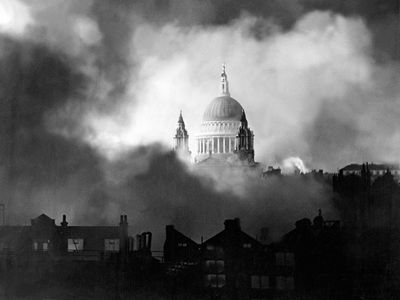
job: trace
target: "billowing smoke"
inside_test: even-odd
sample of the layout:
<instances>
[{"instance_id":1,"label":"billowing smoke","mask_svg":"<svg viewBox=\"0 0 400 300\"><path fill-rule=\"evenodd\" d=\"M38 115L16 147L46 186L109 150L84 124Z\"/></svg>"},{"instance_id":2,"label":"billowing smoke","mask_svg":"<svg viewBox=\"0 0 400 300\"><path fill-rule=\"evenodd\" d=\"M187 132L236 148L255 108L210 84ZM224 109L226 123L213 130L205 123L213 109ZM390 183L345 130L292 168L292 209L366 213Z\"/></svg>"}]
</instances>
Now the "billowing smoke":
<instances>
[{"instance_id":1,"label":"billowing smoke","mask_svg":"<svg viewBox=\"0 0 400 300\"><path fill-rule=\"evenodd\" d=\"M266 225L276 238L298 218L313 215L319 207L333 215L329 202L329 187L311 178L299 177L278 177L267 180L248 174L230 172L219 177L195 173L169 152L179 110L182 109L192 143L206 105L218 93L218 79L221 63L226 61L232 96L244 106L250 125L256 136L256 159L264 163L278 164L288 157L300 157L308 167L334 169L352 160L398 160L399 131L394 125L398 114L398 76L392 46L381 32L394 32L396 19L370 16L375 9L356 1L340 6L328 1L258 1L243 5L235 1L166 1L117 1L39 1L8 0L0 2L0 89L1 109L0 190L3 201L7 203L8 222L25 222L43 212L56 217L66 212L72 223L89 224L117 223L116 216L126 212L136 230L151 230L160 234L165 223L174 223L194 236L217 232L224 218L241 217L245 226L253 233ZM383 16L393 16L390 9Z\"/></svg>"},{"instance_id":2,"label":"billowing smoke","mask_svg":"<svg viewBox=\"0 0 400 300\"><path fill-rule=\"evenodd\" d=\"M288 157L290 158L286 158L283 162L282 169L284 173L302 173L304 174L309 172L304 163L299 157Z\"/></svg>"},{"instance_id":3,"label":"billowing smoke","mask_svg":"<svg viewBox=\"0 0 400 300\"><path fill-rule=\"evenodd\" d=\"M137 145L160 141L171 146L171 137L179 110L182 109L191 138L191 150L196 152L194 136L198 132L203 112L208 104L217 94L221 62L226 61L232 96L240 101L246 110L249 122L256 135L255 144L257 160L271 164L292 156L299 156L311 167L333 170L351 161L399 161L397 147L398 129L389 128L385 121L391 123L397 110L397 65L391 61L387 64L377 64L373 56L373 37L364 20L359 17L345 17L327 12L316 12L307 13L294 23L291 31L285 31L272 21L245 14L228 24L215 27L194 26L187 28L175 23L160 24L141 23L133 30L131 45L133 61L138 62L136 70L128 84L126 97L114 113L90 112L83 121L84 126L90 129L90 134L84 137L85 141L110 157L114 157L121 150ZM372 142L379 136L379 143Z\"/></svg>"}]
</instances>

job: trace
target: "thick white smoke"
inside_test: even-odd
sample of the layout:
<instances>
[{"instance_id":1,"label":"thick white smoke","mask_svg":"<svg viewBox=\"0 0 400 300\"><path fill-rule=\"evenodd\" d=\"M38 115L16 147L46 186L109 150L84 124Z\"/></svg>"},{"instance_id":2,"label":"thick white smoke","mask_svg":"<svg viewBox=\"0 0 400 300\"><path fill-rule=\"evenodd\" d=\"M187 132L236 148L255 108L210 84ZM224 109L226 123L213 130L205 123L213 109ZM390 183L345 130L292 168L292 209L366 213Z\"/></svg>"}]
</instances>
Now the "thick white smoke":
<instances>
[{"instance_id":1,"label":"thick white smoke","mask_svg":"<svg viewBox=\"0 0 400 300\"><path fill-rule=\"evenodd\" d=\"M309 172L309 170L305 165L303 161L298 157L291 157L284 159L284 161L282 163L282 171L285 173L292 173L292 174L297 172L305 174L305 173Z\"/></svg>"},{"instance_id":2,"label":"thick white smoke","mask_svg":"<svg viewBox=\"0 0 400 300\"><path fill-rule=\"evenodd\" d=\"M319 114L322 106L334 102L349 106L354 102L351 96L354 90L369 90L373 84L372 76L374 65L369 56L371 42L368 30L361 19L345 17L324 12L312 12L300 19L291 31L283 32L267 21L247 15L227 25L216 27L199 27L183 28L174 23L159 27L145 23L137 27L132 38L131 60L139 64L139 69L132 78L129 92L119 113L110 115L89 114L84 124L91 129L91 135L85 139L111 157L123 148L159 141L172 146L172 139L179 111L181 108L191 138L190 143L192 151L195 151L194 136L199 128L203 112L210 101L217 95L221 63L226 62L232 96L242 104L246 111L250 126L255 132L256 160L273 163L289 156L300 156L308 163L312 162L312 150L306 136ZM333 167L328 161L325 166ZM262 35L254 33L261 31Z\"/></svg>"},{"instance_id":3,"label":"thick white smoke","mask_svg":"<svg viewBox=\"0 0 400 300\"><path fill-rule=\"evenodd\" d=\"M13 35L19 35L23 34L28 26L34 23L30 13L29 7L22 2L15 0L2 0L0 4L0 32Z\"/></svg>"}]
</instances>

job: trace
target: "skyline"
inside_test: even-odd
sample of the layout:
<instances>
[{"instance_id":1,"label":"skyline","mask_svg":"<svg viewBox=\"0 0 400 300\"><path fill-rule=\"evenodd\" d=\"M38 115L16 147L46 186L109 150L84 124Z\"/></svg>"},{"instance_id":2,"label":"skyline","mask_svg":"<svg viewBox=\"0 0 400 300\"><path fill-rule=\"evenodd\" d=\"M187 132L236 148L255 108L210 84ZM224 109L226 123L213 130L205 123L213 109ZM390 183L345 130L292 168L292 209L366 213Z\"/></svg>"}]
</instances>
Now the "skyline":
<instances>
[{"instance_id":1,"label":"skyline","mask_svg":"<svg viewBox=\"0 0 400 300\"><path fill-rule=\"evenodd\" d=\"M233 217L241 212L245 223L254 228L264 225L247 221L257 217L281 230L282 224L319 208L335 213L327 201L326 187L313 182L308 190L295 181L286 181L288 193L280 193L281 181L266 183L248 177L232 182L199 176L173 157L170 152L178 115L181 108L192 142L206 105L217 95L221 62L226 62L232 96L244 106L249 124L255 135L255 160L266 165L278 165L288 157L300 157L307 167L334 171L352 162L372 161L376 162L399 161L400 130L396 125L400 110L398 58L392 42L398 35L396 6L377 11L372 2L354 1L339 4L335 1L301 1L287 3L258 1L243 5L238 1L215 3L211 1L188 1L182 6L177 1L144 3L132 1L47 1L36 3L19 0L8 0L0 2L0 15L5 16L0 23L0 92L2 109L0 134L2 139L0 174L3 179L0 191L6 205L10 222L23 222L35 214L43 212L53 216L67 214L74 223L93 218L98 222L110 222L122 212L132 216L136 226L146 228L150 220L155 218L199 232L201 214L212 209L214 213L207 222Z\"/></svg>"}]
</instances>

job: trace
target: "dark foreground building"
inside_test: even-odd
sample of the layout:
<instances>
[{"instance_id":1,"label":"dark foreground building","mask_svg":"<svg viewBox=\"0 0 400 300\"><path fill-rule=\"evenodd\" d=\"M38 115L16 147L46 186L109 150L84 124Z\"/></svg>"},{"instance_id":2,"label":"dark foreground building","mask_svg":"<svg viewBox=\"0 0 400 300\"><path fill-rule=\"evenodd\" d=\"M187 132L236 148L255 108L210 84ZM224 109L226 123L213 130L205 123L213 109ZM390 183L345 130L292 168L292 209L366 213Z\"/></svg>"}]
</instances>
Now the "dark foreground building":
<instances>
[{"instance_id":1,"label":"dark foreground building","mask_svg":"<svg viewBox=\"0 0 400 300\"><path fill-rule=\"evenodd\" d=\"M0 299L40 299L47 298L64 299L66 294L75 299L123 299L135 289L140 290L144 283L150 278L152 273L156 273L157 264L151 255L151 233L147 232L137 235L136 239L128 235L128 223L126 215L120 217L120 223L116 226L69 226L65 215L60 225L56 225L55 220L43 214L31 221L31 226L0 226Z\"/></svg>"},{"instance_id":2,"label":"dark foreground building","mask_svg":"<svg viewBox=\"0 0 400 300\"><path fill-rule=\"evenodd\" d=\"M346 229L347 239L347 246L350 259L348 264L353 270L353 293L356 297L374 299L399 299L400 291L400 199L400 186L398 182L398 170L387 165L385 170L379 165L372 165L365 162L357 172L353 166L351 173L347 167L342 169L333 178L333 187L335 194L334 202L340 213Z\"/></svg>"},{"instance_id":3,"label":"dark foreground building","mask_svg":"<svg viewBox=\"0 0 400 300\"><path fill-rule=\"evenodd\" d=\"M280 242L264 245L241 230L239 219L226 220L224 230L202 243L198 244L169 225L166 229L166 239L164 249L165 264L169 266L170 277L179 282L190 281L192 291L196 291L199 299L343 299L347 290L345 286L346 280L345 258L343 254L343 239L340 223L336 221L325 221L320 214L312 222L308 219L299 220L296 224L296 228L284 236ZM181 291L181 286L175 285L171 293L178 296Z\"/></svg>"}]
</instances>

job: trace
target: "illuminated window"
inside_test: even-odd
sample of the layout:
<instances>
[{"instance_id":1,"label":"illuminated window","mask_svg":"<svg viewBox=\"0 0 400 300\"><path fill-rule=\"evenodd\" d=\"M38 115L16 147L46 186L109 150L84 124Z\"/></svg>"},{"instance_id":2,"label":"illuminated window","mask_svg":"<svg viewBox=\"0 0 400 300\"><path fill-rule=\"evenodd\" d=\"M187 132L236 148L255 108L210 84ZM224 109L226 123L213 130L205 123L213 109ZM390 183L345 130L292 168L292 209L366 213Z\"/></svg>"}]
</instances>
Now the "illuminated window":
<instances>
[{"instance_id":1,"label":"illuminated window","mask_svg":"<svg viewBox=\"0 0 400 300\"><path fill-rule=\"evenodd\" d=\"M83 250L84 239L68 239L68 252L81 251Z\"/></svg>"},{"instance_id":2,"label":"illuminated window","mask_svg":"<svg viewBox=\"0 0 400 300\"><path fill-rule=\"evenodd\" d=\"M187 243L181 242L183 243L178 243L178 247L187 247L188 246Z\"/></svg>"},{"instance_id":3,"label":"illuminated window","mask_svg":"<svg viewBox=\"0 0 400 300\"><path fill-rule=\"evenodd\" d=\"M45 241L42 245L42 250L44 251L48 251L48 243L46 242Z\"/></svg>"},{"instance_id":4,"label":"illuminated window","mask_svg":"<svg viewBox=\"0 0 400 300\"><path fill-rule=\"evenodd\" d=\"M222 260L208 260L205 262L205 266L207 267L209 272L216 273L223 273L224 271L224 261Z\"/></svg>"},{"instance_id":5,"label":"illuminated window","mask_svg":"<svg viewBox=\"0 0 400 300\"><path fill-rule=\"evenodd\" d=\"M106 239L104 240L105 246L105 251L116 252L120 250L120 243L119 239Z\"/></svg>"},{"instance_id":6,"label":"illuminated window","mask_svg":"<svg viewBox=\"0 0 400 300\"><path fill-rule=\"evenodd\" d=\"M243 248L247 248L247 249L251 248L251 244L249 243L245 243L244 245L243 243Z\"/></svg>"},{"instance_id":7,"label":"illuminated window","mask_svg":"<svg viewBox=\"0 0 400 300\"><path fill-rule=\"evenodd\" d=\"M224 285L225 287L226 278L224 274L207 274L205 278L205 286L207 287L218 288L222 288Z\"/></svg>"},{"instance_id":8,"label":"illuminated window","mask_svg":"<svg viewBox=\"0 0 400 300\"><path fill-rule=\"evenodd\" d=\"M38 242L33 242L33 249L36 251L38 251Z\"/></svg>"}]
</instances>

